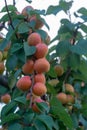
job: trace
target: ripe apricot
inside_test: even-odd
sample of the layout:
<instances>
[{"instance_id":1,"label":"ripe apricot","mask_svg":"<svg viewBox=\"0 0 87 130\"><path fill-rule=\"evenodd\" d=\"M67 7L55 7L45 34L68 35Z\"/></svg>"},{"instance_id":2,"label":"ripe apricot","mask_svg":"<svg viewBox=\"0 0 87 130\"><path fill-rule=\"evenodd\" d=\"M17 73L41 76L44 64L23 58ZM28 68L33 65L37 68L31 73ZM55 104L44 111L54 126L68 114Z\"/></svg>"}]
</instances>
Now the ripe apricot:
<instances>
[{"instance_id":1,"label":"ripe apricot","mask_svg":"<svg viewBox=\"0 0 87 130\"><path fill-rule=\"evenodd\" d=\"M31 80L29 76L26 76L22 77L18 80L16 85L18 89L23 90L21 91L26 91L30 89L31 85Z\"/></svg>"},{"instance_id":2,"label":"ripe apricot","mask_svg":"<svg viewBox=\"0 0 87 130\"><path fill-rule=\"evenodd\" d=\"M34 61L32 60L27 60L27 62L23 65L22 70L24 74L32 74L34 70Z\"/></svg>"},{"instance_id":3,"label":"ripe apricot","mask_svg":"<svg viewBox=\"0 0 87 130\"><path fill-rule=\"evenodd\" d=\"M62 104L66 104L67 102L67 95L65 93L61 92L62 93L57 94L57 96L56 96L58 99Z\"/></svg>"},{"instance_id":4,"label":"ripe apricot","mask_svg":"<svg viewBox=\"0 0 87 130\"><path fill-rule=\"evenodd\" d=\"M75 100L74 96L70 95L69 93L67 96L67 103L74 103L75 101Z\"/></svg>"},{"instance_id":5,"label":"ripe apricot","mask_svg":"<svg viewBox=\"0 0 87 130\"><path fill-rule=\"evenodd\" d=\"M2 61L3 57L3 55L1 51L0 52L0 63Z\"/></svg>"},{"instance_id":6,"label":"ripe apricot","mask_svg":"<svg viewBox=\"0 0 87 130\"><path fill-rule=\"evenodd\" d=\"M65 85L65 90L68 92L74 93L74 88L71 84L67 83Z\"/></svg>"},{"instance_id":7,"label":"ripe apricot","mask_svg":"<svg viewBox=\"0 0 87 130\"><path fill-rule=\"evenodd\" d=\"M36 83L37 82L41 82L41 83L45 84L46 80L44 74L42 73L38 74L36 74L34 78L34 82Z\"/></svg>"},{"instance_id":8,"label":"ripe apricot","mask_svg":"<svg viewBox=\"0 0 87 130\"><path fill-rule=\"evenodd\" d=\"M2 74L3 73L5 69L4 62L0 62L0 74Z\"/></svg>"},{"instance_id":9,"label":"ripe apricot","mask_svg":"<svg viewBox=\"0 0 87 130\"><path fill-rule=\"evenodd\" d=\"M35 15L30 18L30 22L34 21L35 23L35 27L33 28L38 29L39 29L43 27L44 24L43 23L41 19L42 18L37 18Z\"/></svg>"},{"instance_id":10,"label":"ripe apricot","mask_svg":"<svg viewBox=\"0 0 87 130\"><path fill-rule=\"evenodd\" d=\"M57 64L54 68L55 72L56 72L57 76L62 76L64 72L64 70L62 66L58 65Z\"/></svg>"},{"instance_id":11,"label":"ripe apricot","mask_svg":"<svg viewBox=\"0 0 87 130\"><path fill-rule=\"evenodd\" d=\"M33 10L33 7L31 6L26 6L22 11L22 15L23 15L29 19L30 17L29 13L27 12Z\"/></svg>"},{"instance_id":12,"label":"ripe apricot","mask_svg":"<svg viewBox=\"0 0 87 130\"><path fill-rule=\"evenodd\" d=\"M42 58L46 56L48 52L48 46L47 45L43 43L40 43L36 45L36 49L35 56L37 59L40 58Z\"/></svg>"},{"instance_id":13,"label":"ripe apricot","mask_svg":"<svg viewBox=\"0 0 87 130\"><path fill-rule=\"evenodd\" d=\"M40 110L37 105L36 103L40 103L45 101L43 100L39 97L40 98L35 98L34 103L32 105L33 112L34 111L38 113L40 112Z\"/></svg>"},{"instance_id":14,"label":"ripe apricot","mask_svg":"<svg viewBox=\"0 0 87 130\"><path fill-rule=\"evenodd\" d=\"M36 60L34 66L34 70L38 73L48 72L50 68L50 65L48 61L44 58L39 58L41 59Z\"/></svg>"},{"instance_id":15,"label":"ripe apricot","mask_svg":"<svg viewBox=\"0 0 87 130\"><path fill-rule=\"evenodd\" d=\"M29 35L27 40L29 45L32 46L36 46L37 44L41 43L41 37L38 33L34 32L35 33L32 33Z\"/></svg>"},{"instance_id":16,"label":"ripe apricot","mask_svg":"<svg viewBox=\"0 0 87 130\"><path fill-rule=\"evenodd\" d=\"M43 83L39 82L38 82L34 84L33 89L33 93L38 96L42 96L47 92L47 88L46 87Z\"/></svg>"},{"instance_id":17,"label":"ripe apricot","mask_svg":"<svg viewBox=\"0 0 87 130\"><path fill-rule=\"evenodd\" d=\"M1 101L6 104L10 102L11 98L11 96L7 93L1 96Z\"/></svg>"}]
</instances>

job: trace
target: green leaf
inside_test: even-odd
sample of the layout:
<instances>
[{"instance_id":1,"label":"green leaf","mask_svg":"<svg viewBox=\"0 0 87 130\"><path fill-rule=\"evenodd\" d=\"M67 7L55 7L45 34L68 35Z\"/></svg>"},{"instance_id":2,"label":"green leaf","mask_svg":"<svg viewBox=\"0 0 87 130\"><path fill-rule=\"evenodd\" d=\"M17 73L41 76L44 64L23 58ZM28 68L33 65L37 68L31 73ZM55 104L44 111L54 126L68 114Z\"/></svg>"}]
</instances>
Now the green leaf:
<instances>
[{"instance_id":1,"label":"green leaf","mask_svg":"<svg viewBox=\"0 0 87 130\"><path fill-rule=\"evenodd\" d=\"M82 7L78 10L77 11L77 12L82 14L86 16L87 16L87 9L83 7Z\"/></svg>"},{"instance_id":2,"label":"green leaf","mask_svg":"<svg viewBox=\"0 0 87 130\"><path fill-rule=\"evenodd\" d=\"M70 1L69 2L64 0L60 0L59 3L59 5L66 14L67 12L71 7L73 2L72 0Z\"/></svg>"},{"instance_id":3,"label":"green leaf","mask_svg":"<svg viewBox=\"0 0 87 130\"><path fill-rule=\"evenodd\" d=\"M82 32L83 30L86 34L87 32L87 26L84 24L83 23L80 27L81 30L82 28Z\"/></svg>"},{"instance_id":4,"label":"green leaf","mask_svg":"<svg viewBox=\"0 0 87 130\"><path fill-rule=\"evenodd\" d=\"M2 43L0 45L0 49L2 52L9 43L9 40L5 39L4 39Z\"/></svg>"},{"instance_id":5,"label":"green leaf","mask_svg":"<svg viewBox=\"0 0 87 130\"><path fill-rule=\"evenodd\" d=\"M56 78L57 76L57 75L53 67L51 65L49 72L46 74L53 78Z\"/></svg>"},{"instance_id":6,"label":"green leaf","mask_svg":"<svg viewBox=\"0 0 87 130\"><path fill-rule=\"evenodd\" d=\"M11 91L14 86L15 86L16 82L16 77L14 75L10 75L8 81L9 87Z\"/></svg>"},{"instance_id":7,"label":"green leaf","mask_svg":"<svg viewBox=\"0 0 87 130\"><path fill-rule=\"evenodd\" d=\"M35 128L36 126L37 130L41 130L39 129L43 130L47 130L45 124L44 126L43 122L37 119L35 121L34 119Z\"/></svg>"},{"instance_id":8,"label":"green leaf","mask_svg":"<svg viewBox=\"0 0 87 130\"><path fill-rule=\"evenodd\" d=\"M46 15L54 14L55 15L62 10L60 6L56 5L58 6L51 6L53 5L49 6L47 10Z\"/></svg>"},{"instance_id":9,"label":"green leaf","mask_svg":"<svg viewBox=\"0 0 87 130\"><path fill-rule=\"evenodd\" d=\"M34 54L36 51L36 47L34 46L29 46L27 42L24 43L24 48L25 54L26 56L30 56Z\"/></svg>"},{"instance_id":10,"label":"green leaf","mask_svg":"<svg viewBox=\"0 0 87 130\"><path fill-rule=\"evenodd\" d=\"M7 60L6 65L7 69L10 71L14 70L17 64L17 59L16 55L10 55Z\"/></svg>"},{"instance_id":11,"label":"green leaf","mask_svg":"<svg viewBox=\"0 0 87 130\"><path fill-rule=\"evenodd\" d=\"M25 105L26 103L26 97L24 96L20 96L14 99L14 101L18 102L16 103L21 103Z\"/></svg>"},{"instance_id":12,"label":"green leaf","mask_svg":"<svg viewBox=\"0 0 87 130\"><path fill-rule=\"evenodd\" d=\"M72 45L70 46L70 50L75 53L81 55L87 55L87 40L80 40L76 45Z\"/></svg>"},{"instance_id":13,"label":"green leaf","mask_svg":"<svg viewBox=\"0 0 87 130\"><path fill-rule=\"evenodd\" d=\"M10 113L10 114L6 116L1 120L1 124L3 125L3 124L11 122L17 120L21 119L21 118L18 114L12 113Z\"/></svg>"},{"instance_id":14,"label":"green leaf","mask_svg":"<svg viewBox=\"0 0 87 130\"><path fill-rule=\"evenodd\" d=\"M69 67L70 67L74 70L78 69L80 64L80 56L76 54L72 53L69 53L71 54L67 57L66 61Z\"/></svg>"},{"instance_id":15,"label":"green leaf","mask_svg":"<svg viewBox=\"0 0 87 130\"><path fill-rule=\"evenodd\" d=\"M7 6L9 11L17 11L17 8L16 7L12 5L9 5ZM4 9L1 10L1 12L7 12L7 10L6 6L2 8Z\"/></svg>"},{"instance_id":16,"label":"green leaf","mask_svg":"<svg viewBox=\"0 0 87 130\"><path fill-rule=\"evenodd\" d=\"M51 111L54 116L58 116L56 117L61 120L64 124L64 125L70 129L71 130L73 130L73 124L72 120L70 116L66 111L65 109L60 102L61 101L57 101L59 100L57 99L54 97L53 97L50 102L51 107Z\"/></svg>"},{"instance_id":17,"label":"green leaf","mask_svg":"<svg viewBox=\"0 0 87 130\"><path fill-rule=\"evenodd\" d=\"M54 126L54 122L51 116L45 115L39 115L35 118L39 120L46 125L49 130L53 130L52 129Z\"/></svg>"},{"instance_id":18,"label":"green leaf","mask_svg":"<svg viewBox=\"0 0 87 130\"><path fill-rule=\"evenodd\" d=\"M19 123L14 123L13 125L13 123L9 125L8 130L23 130L23 129L22 125L18 124Z\"/></svg>"},{"instance_id":19,"label":"green leaf","mask_svg":"<svg viewBox=\"0 0 87 130\"><path fill-rule=\"evenodd\" d=\"M22 48L24 46L20 43L14 43L12 46L10 51L12 52L10 53L14 53Z\"/></svg>"},{"instance_id":20,"label":"green leaf","mask_svg":"<svg viewBox=\"0 0 87 130\"><path fill-rule=\"evenodd\" d=\"M28 23L23 22L23 23L20 24L18 28L18 33L24 33L29 32L29 27Z\"/></svg>"},{"instance_id":21,"label":"green leaf","mask_svg":"<svg viewBox=\"0 0 87 130\"><path fill-rule=\"evenodd\" d=\"M42 103L36 103L41 112L45 112L48 113L49 112L49 108L50 109L48 104L44 102L40 102Z\"/></svg>"},{"instance_id":22,"label":"green leaf","mask_svg":"<svg viewBox=\"0 0 87 130\"><path fill-rule=\"evenodd\" d=\"M61 41L61 43L60 41L56 47L56 54L59 56L64 57L69 53L69 49L70 43L66 41Z\"/></svg>"},{"instance_id":23,"label":"green leaf","mask_svg":"<svg viewBox=\"0 0 87 130\"><path fill-rule=\"evenodd\" d=\"M5 116L11 112L14 112L17 106L16 102L12 101L6 105L2 108L1 114L1 118L5 118L3 117Z\"/></svg>"}]
</instances>

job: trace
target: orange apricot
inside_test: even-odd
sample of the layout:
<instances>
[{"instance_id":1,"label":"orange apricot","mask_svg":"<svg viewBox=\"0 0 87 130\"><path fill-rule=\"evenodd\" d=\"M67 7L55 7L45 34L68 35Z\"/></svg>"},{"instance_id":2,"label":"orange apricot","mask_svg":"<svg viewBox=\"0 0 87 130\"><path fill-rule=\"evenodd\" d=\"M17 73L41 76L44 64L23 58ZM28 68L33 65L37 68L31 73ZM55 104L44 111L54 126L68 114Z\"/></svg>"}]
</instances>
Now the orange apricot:
<instances>
[{"instance_id":1,"label":"orange apricot","mask_svg":"<svg viewBox=\"0 0 87 130\"><path fill-rule=\"evenodd\" d=\"M29 19L30 17L29 13L27 12L33 10L33 7L31 6L26 6L22 11L22 15L23 15Z\"/></svg>"},{"instance_id":2,"label":"orange apricot","mask_svg":"<svg viewBox=\"0 0 87 130\"><path fill-rule=\"evenodd\" d=\"M64 70L62 66L58 65L57 64L54 68L55 72L56 72L57 76L62 76L64 72Z\"/></svg>"},{"instance_id":3,"label":"orange apricot","mask_svg":"<svg viewBox=\"0 0 87 130\"><path fill-rule=\"evenodd\" d=\"M68 92L74 93L74 88L71 84L67 83L65 85L65 90Z\"/></svg>"},{"instance_id":4,"label":"orange apricot","mask_svg":"<svg viewBox=\"0 0 87 130\"><path fill-rule=\"evenodd\" d=\"M27 42L28 40L28 45L32 46L36 46L37 44L41 43L41 37L38 33L34 32L35 33L31 33L28 37Z\"/></svg>"},{"instance_id":5,"label":"orange apricot","mask_svg":"<svg viewBox=\"0 0 87 130\"><path fill-rule=\"evenodd\" d=\"M40 82L44 84L45 84L46 81L45 76L43 73L39 73L41 74L36 74L34 78L34 82L37 83L35 82Z\"/></svg>"},{"instance_id":6,"label":"orange apricot","mask_svg":"<svg viewBox=\"0 0 87 130\"><path fill-rule=\"evenodd\" d=\"M7 93L1 96L1 101L6 104L8 104L10 102L11 98L10 94Z\"/></svg>"},{"instance_id":7,"label":"orange apricot","mask_svg":"<svg viewBox=\"0 0 87 130\"><path fill-rule=\"evenodd\" d=\"M46 56L48 52L48 46L47 45L43 43L40 43L36 45L36 49L35 56L37 59L40 58L42 58Z\"/></svg>"},{"instance_id":8,"label":"orange apricot","mask_svg":"<svg viewBox=\"0 0 87 130\"><path fill-rule=\"evenodd\" d=\"M16 85L18 89L23 90L21 91L26 91L30 89L31 85L31 80L29 76L26 76L22 77L18 80Z\"/></svg>"},{"instance_id":9,"label":"orange apricot","mask_svg":"<svg viewBox=\"0 0 87 130\"><path fill-rule=\"evenodd\" d=\"M68 94L67 97L67 103L74 103L75 101L75 99L73 95Z\"/></svg>"},{"instance_id":10,"label":"orange apricot","mask_svg":"<svg viewBox=\"0 0 87 130\"><path fill-rule=\"evenodd\" d=\"M36 103L40 103L45 101L43 100L39 97L40 98L37 98L35 99L33 104L32 105L33 112L34 111L38 113L40 112L40 110L37 105Z\"/></svg>"},{"instance_id":11,"label":"orange apricot","mask_svg":"<svg viewBox=\"0 0 87 130\"><path fill-rule=\"evenodd\" d=\"M27 60L27 62L23 65L22 70L24 74L32 74L34 70L34 61L32 60Z\"/></svg>"},{"instance_id":12,"label":"orange apricot","mask_svg":"<svg viewBox=\"0 0 87 130\"><path fill-rule=\"evenodd\" d=\"M33 89L33 93L38 96L44 96L42 95L46 94L47 90L46 86L42 83L40 82L38 82L34 84Z\"/></svg>"},{"instance_id":13,"label":"orange apricot","mask_svg":"<svg viewBox=\"0 0 87 130\"><path fill-rule=\"evenodd\" d=\"M50 64L49 63L46 59L47 58L39 58L41 59L37 59L35 62L34 66L34 70L38 73L48 72L50 68Z\"/></svg>"},{"instance_id":14,"label":"orange apricot","mask_svg":"<svg viewBox=\"0 0 87 130\"><path fill-rule=\"evenodd\" d=\"M66 104L67 102L67 95L65 93L61 92L58 94L56 95L58 96L56 96L59 101L63 104Z\"/></svg>"}]
</instances>

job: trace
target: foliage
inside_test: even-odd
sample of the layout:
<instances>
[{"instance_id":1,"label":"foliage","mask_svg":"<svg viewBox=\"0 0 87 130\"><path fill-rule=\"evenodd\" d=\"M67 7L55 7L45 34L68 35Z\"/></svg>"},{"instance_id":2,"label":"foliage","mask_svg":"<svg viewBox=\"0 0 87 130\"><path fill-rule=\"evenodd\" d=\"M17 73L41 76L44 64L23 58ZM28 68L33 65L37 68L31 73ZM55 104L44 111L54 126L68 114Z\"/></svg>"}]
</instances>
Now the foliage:
<instances>
[{"instance_id":1,"label":"foliage","mask_svg":"<svg viewBox=\"0 0 87 130\"><path fill-rule=\"evenodd\" d=\"M87 129L87 89L87 34L86 36L87 30L87 9L83 7L78 10L74 12L73 16L69 13L73 5L73 1L72 0L68 2L65 0L60 0L58 4L54 6L50 5L47 10L39 10L33 9L27 10L27 14L31 16L29 17L35 16L44 23L44 27L45 25L49 31L50 27L42 16L47 16L52 14L57 16L62 10L67 16L67 18L62 18L60 21L60 27L56 36L48 44L46 40L49 35L43 28L35 28L36 21L32 21L28 20L26 16L21 13L17 13L18 11L15 5L5 5L1 11L1 13L5 12L5 13L0 20L0 23L4 23L4 27L7 31L6 36L2 37L2 41L0 36L0 50L3 54L7 50L7 55L4 59L4 55L2 61L3 61L5 66L5 70L0 75L0 97L6 93L9 93L11 96L11 100L8 104L4 104L4 106L1 111L1 116L0 116L2 128L6 127L7 130L41 130L78 130ZM35 112L32 108L31 104L33 104L32 98L30 96L30 100L27 100L26 97L29 91L32 96L32 90L25 92L22 91L17 88L16 84L19 78L26 75L22 72L22 68L25 63L27 59L31 59L36 52L36 46L29 46L27 40L28 36L34 32L39 33L43 42L49 47L49 51L46 57L50 64L50 70L45 73L46 81L47 93L40 98L44 100L44 102L38 103L37 101L36 105L38 106L39 112ZM62 104L60 100L55 96L62 92L67 95L69 94L73 96L75 101L72 103ZM54 69L55 65L60 65L63 67L64 71L62 75L58 76ZM68 83L73 85L75 91L74 93L68 92L65 89L63 84ZM79 17L83 22L77 21L79 22L72 22L72 17L74 17L78 20ZM27 74L32 77L32 81L33 83L34 74ZM52 83L53 79L58 82L54 84ZM29 4L33 2L30 0L26 0ZM56 41L57 45L52 44ZM83 37L83 31L86 34ZM9 49L6 50L7 45ZM3 29L1 31L3 34ZM10 48L9 46L10 43Z\"/></svg>"}]
</instances>

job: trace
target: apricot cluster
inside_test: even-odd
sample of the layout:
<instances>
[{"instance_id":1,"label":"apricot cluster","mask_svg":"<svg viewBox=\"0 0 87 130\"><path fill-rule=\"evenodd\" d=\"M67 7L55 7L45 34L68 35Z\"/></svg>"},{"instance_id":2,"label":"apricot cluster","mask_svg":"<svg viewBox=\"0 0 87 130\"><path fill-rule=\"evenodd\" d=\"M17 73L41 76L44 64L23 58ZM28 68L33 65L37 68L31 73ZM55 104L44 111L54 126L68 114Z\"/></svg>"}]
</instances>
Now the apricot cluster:
<instances>
[{"instance_id":1,"label":"apricot cluster","mask_svg":"<svg viewBox=\"0 0 87 130\"><path fill-rule=\"evenodd\" d=\"M36 105L36 102L42 102L44 101L40 98L45 94L46 94L47 90L47 88L45 84L46 82L45 73L49 71L50 67L50 65L47 59L46 60L46 56L48 52L48 48L47 44L42 41L42 38L40 34L35 31L28 34L30 35L27 38L27 44L32 47L33 45L36 49L36 50L34 54L30 57L26 57L26 62L23 64L22 69L23 76L20 78L18 80L16 84L17 88L21 90L22 91L27 93L26 99L31 100L31 95L33 100L33 101L32 104L33 102L32 108L33 110L37 109ZM35 25L35 29L38 29L42 27L43 25L42 21L40 20L42 19L37 19L36 15L30 16L32 15L29 15L27 11L30 10L35 10L30 6L28 6L23 9L22 13L25 17L30 22L34 20L36 24ZM37 111L39 110L35 110ZM47 38L46 39L47 41Z\"/></svg>"},{"instance_id":2,"label":"apricot cluster","mask_svg":"<svg viewBox=\"0 0 87 130\"><path fill-rule=\"evenodd\" d=\"M63 104L73 104L75 102L74 93L75 92L74 88L71 84L67 83L63 86L65 87L65 92L62 92L58 93L56 97L57 97L59 101Z\"/></svg>"}]
</instances>

